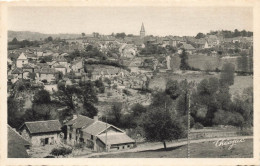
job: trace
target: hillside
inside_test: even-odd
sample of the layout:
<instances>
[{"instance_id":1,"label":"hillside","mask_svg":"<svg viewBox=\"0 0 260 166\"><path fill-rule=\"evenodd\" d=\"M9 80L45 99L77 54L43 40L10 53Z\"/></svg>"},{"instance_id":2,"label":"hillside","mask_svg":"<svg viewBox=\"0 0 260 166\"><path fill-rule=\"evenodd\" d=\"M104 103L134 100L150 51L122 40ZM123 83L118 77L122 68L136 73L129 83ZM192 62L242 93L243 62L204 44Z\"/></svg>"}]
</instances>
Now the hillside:
<instances>
[{"instance_id":1,"label":"hillside","mask_svg":"<svg viewBox=\"0 0 260 166\"><path fill-rule=\"evenodd\" d=\"M8 41L10 41L14 38L16 37L19 40L39 40L44 39L50 36L52 36L54 38L58 38L58 37L62 39L76 38L81 37L81 34L45 34L37 32L25 31L8 31Z\"/></svg>"}]
</instances>

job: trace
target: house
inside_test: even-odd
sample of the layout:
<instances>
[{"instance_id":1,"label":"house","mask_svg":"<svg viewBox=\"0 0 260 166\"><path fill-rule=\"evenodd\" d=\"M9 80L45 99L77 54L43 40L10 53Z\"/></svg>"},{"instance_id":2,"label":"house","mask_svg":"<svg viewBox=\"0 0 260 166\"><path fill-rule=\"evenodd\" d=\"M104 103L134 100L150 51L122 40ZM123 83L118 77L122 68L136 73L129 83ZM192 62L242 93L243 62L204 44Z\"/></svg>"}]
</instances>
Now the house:
<instances>
[{"instance_id":1,"label":"house","mask_svg":"<svg viewBox=\"0 0 260 166\"><path fill-rule=\"evenodd\" d=\"M61 126L60 122L57 120L50 120L46 121L41 121L25 122L19 129L21 134L23 138L30 142L32 145L33 146L38 146L51 145L56 144L60 142Z\"/></svg>"},{"instance_id":2,"label":"house","mask_svg":"<svg viewBox=\"0 0 260 166\"><path fill-rule=\"evenodd\" d=\"M64 65L58 64L53 67L56 71L60 71L61 72L65 75L67 72L67 71L66 67L62 66Z\"/></svg>"},{"instance_id":3,"label":"house","mask_svg":"<svg viewBox=\"0 0 260 166\"><path fill-rule=\"evenodd\" d=\"M30 147L32 145L27 141L17 132L13 128L8 125L7 127L8 131L8 158L29 158L27 151Z\"/></svg>"},{"instance_id":4,"label":"house","mask_svg":"<svg viewBox=\"0 0 260 166\"><path fill-rule=\"evenodd\" d=\"M94 117L94 119L84 116L80 115L65 124L65 128L67 128L66 133L64 133L65 137L64 137L67 141L68 144L72 144L73 145L79 143L84 143L93 148L94 151L99 151L97 152L105 151L107 146L108 151L118 150L131 148L134 146L135 142L134 140L127 136L125 132L118 128L110 124L99 121L97 116Z\"/></svg>"},{"instance_id":5,"label":"house","mask_svg":"<svg viewBox=\"0 0 260 166\"><path fill-rule=\"evenodd\" d=\"M79 73L83 71L84 69L84 61L82 59L72 62L71 68L75 73Z\"/></svg>"},{"instance_id":6,"label":"house","mask_svg":"<svg viewBox=\"0 0 260 166\"><path fill-rule=\"evenodd\" d=\"M132 58L134 58L136 56L137 52L137 48L132 44L123 44L119 49L119 51L121 55L121 57Z\"/></svg>"},{"instance_id":7,"label":"house","mask_svg":"<svg viewBox=\"0 0 260 166\"><path fill-rule=\"evenodd\" d=\"M16 63L16 67L19 68L23 67L23 64L28 64L28 60L27 56L23 53L22 52L18 58L17 57Z\"/></svg>"},{"instance_id":8,"label":"house","mask_svg":"<svg viewBox=\"0 0 260 166\"><path fill-rule=\"evenodd\" d=\"M13 70L11 74L13 75L12 83L13 82L15 82L20 79L23 79L23 70L21 68L17 68Z\"/></svg>"},{"instance_id":9,"label":"house","mask_svg":"<svg viewBox=\"0 0 260 166\"><path fill-rule=\"evenodd\" d=\"M191 44L183 43L183 45L179 48L184 49L185 49L185 51L191 54L192 54L192 53L195 49ZM179 52L179 51L178 50L178 52Z\"/></svg>"},{"instance_id":10,"label":"house","mask_svg":"<svg viewBox=\"0 0 260 166\"><path fill-rule=\"evenodd\" d=\"M51 68L43 68L35 71L37 77L36 77L38 81L46 80L47 82L51 82L56 80L55 75L57 71L55 69Z\"/></svg>"}]
</instances>

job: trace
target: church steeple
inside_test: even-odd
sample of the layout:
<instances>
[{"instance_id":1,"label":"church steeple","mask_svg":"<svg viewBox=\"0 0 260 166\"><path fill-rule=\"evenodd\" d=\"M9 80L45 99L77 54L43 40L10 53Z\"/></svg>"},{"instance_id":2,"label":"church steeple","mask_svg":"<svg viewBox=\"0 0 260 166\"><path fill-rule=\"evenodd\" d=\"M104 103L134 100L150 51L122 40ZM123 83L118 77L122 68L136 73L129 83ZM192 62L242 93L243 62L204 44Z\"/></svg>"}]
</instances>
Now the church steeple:
<instances>
[{"instance_id":1,"label":"church steeple","mask_svg":"<svg viewBox=\"0 0 260 166\"><path fill-rule=\"evenodd\" d=\"M145 34L145 30L143 22L141 28L140 33L140 37L143 38L144 38Z\"/></svg>"}]
</instances>

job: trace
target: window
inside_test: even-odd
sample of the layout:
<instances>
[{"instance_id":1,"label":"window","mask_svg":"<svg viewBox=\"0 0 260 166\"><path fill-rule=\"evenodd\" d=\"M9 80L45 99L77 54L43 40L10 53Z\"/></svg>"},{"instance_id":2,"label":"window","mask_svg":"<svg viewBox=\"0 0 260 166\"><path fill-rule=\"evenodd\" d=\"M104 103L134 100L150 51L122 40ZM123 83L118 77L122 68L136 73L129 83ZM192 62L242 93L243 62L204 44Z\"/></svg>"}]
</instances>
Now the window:
<instances>
[{"instance_id":1,"label":"window","mask_svg":"<svg viewBox=\"0 0 260 166\"><path fill-rule=\"evenodd\" d=\"M72 138L72 134L70 132L69 137L70 141Z\"/></svg>"},{"instance_id":2,"label":"window","mask_svg":"<svg viewBox=\"0 0 260 166\"><path fill-rule=\"evenodd\" d=\"M91 140L93 140L94 139L92 134L91 136Z\"/></svg>"}]
</instances>

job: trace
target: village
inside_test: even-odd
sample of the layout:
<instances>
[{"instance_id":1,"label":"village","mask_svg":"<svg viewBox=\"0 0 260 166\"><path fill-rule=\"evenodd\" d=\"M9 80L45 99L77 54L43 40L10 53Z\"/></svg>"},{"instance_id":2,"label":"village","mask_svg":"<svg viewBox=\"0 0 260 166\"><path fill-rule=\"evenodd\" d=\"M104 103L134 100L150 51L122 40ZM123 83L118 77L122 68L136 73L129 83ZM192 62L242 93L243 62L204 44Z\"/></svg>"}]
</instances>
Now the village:
<instances>
[{"instance_id":1,"label":"village","mask_svg":"<svg viewBox=\"0 0 260 166\"><path fill-rule=\"evenodd\" d=\"M135 120L131 118L133 110L149 109L154 100L154 92L167 90L168 83L170 79L194 81L197 85L203 79L215 76L219 78L225 64L233 64L235 73L235 84L231 88L235 89L236 79L242 77L250 80L249 85L252 81L253 67L252 53L253 47L253 35L246 31L234 31L234 36L227 37L227 31L213 31L206 34L199 33L195 36L166 36L162 37L158 36L146 35L145 26L141 24L140 35L136 35L120 33L108 35L104 35L97 33L89 34L81 33L78 37L62 39L49 36L44 39L31 41L27 39L16 38L9 39L8 48L7 74L8 78L8 96L18 106L8 105L8 109L14 107L17 112L8 112L8 137L8 157L44 157L65 156L72 157L103 152L125 151L138 148L138 143L146 140L140 131L128 124ZM201 137L211 137L215 131L209 133ZM202 134L197 131L193 131L194 137ZM240 92L249 87L247 85L240 88ZM246 66L240 59L246 57ZM183 61L187 61L188 67L183 66ZM230 95L236 97L236 91ZM228 131L231 136L236 134L229 131ZM122 118L120 122L115 120ZM141 116L140 111L137 116Z\"/></svg>"}]
</instances>

